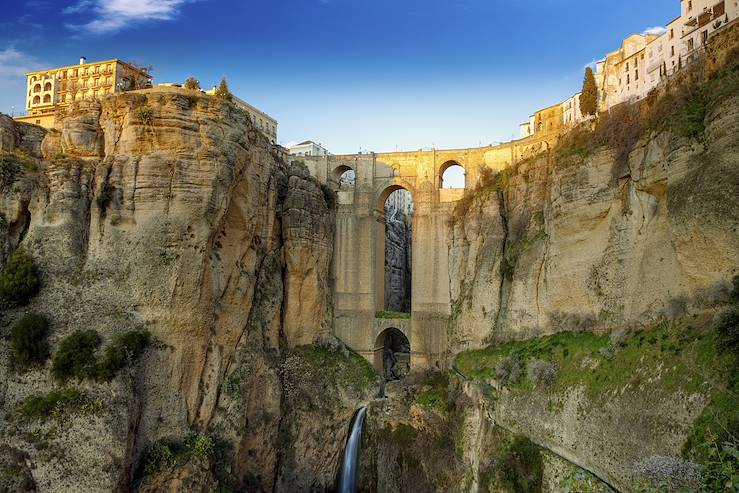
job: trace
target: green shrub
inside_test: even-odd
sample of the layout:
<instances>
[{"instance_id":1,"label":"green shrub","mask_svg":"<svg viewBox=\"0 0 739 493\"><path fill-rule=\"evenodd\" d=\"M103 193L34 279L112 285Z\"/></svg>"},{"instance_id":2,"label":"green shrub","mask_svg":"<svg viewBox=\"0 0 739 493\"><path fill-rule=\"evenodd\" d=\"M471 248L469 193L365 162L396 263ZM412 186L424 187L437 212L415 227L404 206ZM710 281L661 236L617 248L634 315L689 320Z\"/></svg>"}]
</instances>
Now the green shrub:
<instances>
[{"instance_id":1,"label":"green shrub","mask_svg":"<svg viewBox=\"0 0 739 493\"><path fill-rule=\"evenodd\" d=\"M82 392L74 388L67 388L53 391L45 395L36 395L29 397L22 402L20 410L23 415L31 419L47 419L58 413L75 410L80 408L86 403L87 399L86 395Z\"/></svg>"},{"instance_id":2,"label":"green shrub","mask_svg":"<svg viewBox=\"0 0 739 493\"><path fill-rule=\"evenodd\" d=\"M49 345L47 339L49 328L48 319L42 315L35 313L29 313L19 320L12 329L11 338L11 352L13 362L16 368L24 369L34 365L43 364L49 356Z\"/></svg>"},{"instance_id":3,"label":"green shrub","mask_svg":"<svg viewBox=\"0 0 739 493\"><path fill-rule=\"evenodd\" d=\"M20 170L17 160L11 155L0 155L0 189L7 191L13 185Z\"/></svg>"},{"instance_id":4,"label":"green shrub","mask_svg":"<svg viewBox=\"0 0 739 493\"><path fill-rule=\"evenodd\" d=\"M52 374L55 379L64 382L73 377L79 380L86 378L94 378L97 373L97 369L95 352L100 343L100 339L96 331L92 330L87 330L83 331L76 331L62 340L52 360Z\"/></svg>"},{"instance_id":5,"label":"green shrub","mask_svg":"<svg viewBox=\"0 0 739 493\"><path fill-rule=\"evenodd\" d=\"M216 455L216 443L210 436L198 433L190 433L182 439L160 439L147 448L143 454L137 476L150 476L177 465L183 465L194 460L205 462L213 460Z\"/></svg>"},{"instance_id":6,"label":"green shrub","mask_svg":"<svg viewBox=\"0 0 739 493\"><path fill-rule=\"evenodd\" d=\"M539 448L525 436L517 435L507 446L501 460L501 466L498 473L498 479L501 485L513 491L523 493L542 491L543 462Z\"/></svg>"},{"instance_id":7,"label":"green shrub","mask_svg":"<svg viewBox=\"0 0 739 493\"><path fill-rule=\"evenodd\" d=\"M118 371L138 358L151 343L151 334L145 330L132 330L116 335L113 340L105 349L104 354L97 368L97 377L102 380L109 381L113 379Z\"/></svg>"},{"instance_id":8,"label":"green shrub","mask_svg":"<svg viewBox=\"0 0 739 493\"><path fill-rule=\"evenodd\" d=\"M718 347L719 351L725 352L731 354L739 354L739 306L735 306L728 310L720 316L715 326Z\"/></svg>"},{"instance_id":9,"label":"green shrub","mask_svg":"<svg viewBox=\"0 0 739 493\"><path fill-rule=\"evenodd\" d=\"M34 295L39 291L40 283L37 270L34 264L32 257L22 248L18 248L9 259L5 267L0 274L0 307L7 309L27 304Z\"/></svg>"},{"instance_id":10,"label":"green shrub","mask_svg":"<svg viewBox=\"0 0 739 493\"><path fill-rule=\"evenodd\" d=\"M142 123L149 125L153 122L154 114L154 110L149 106L142 106L135 109L133 115L136 120Z\"/></svg>"},{"instance_id":11,"label":"green shrub","mask_svg":"<svg viewBox=\"0 0 739 493\"><path fill-rule=\"evenodd\" d=\"M513 355L505 357L498 363L495 369L495 374L498 381L504 385L512 385L518 382L522 375L522 365L520 356L514 353Z\"/></svg>"}]
</instances>

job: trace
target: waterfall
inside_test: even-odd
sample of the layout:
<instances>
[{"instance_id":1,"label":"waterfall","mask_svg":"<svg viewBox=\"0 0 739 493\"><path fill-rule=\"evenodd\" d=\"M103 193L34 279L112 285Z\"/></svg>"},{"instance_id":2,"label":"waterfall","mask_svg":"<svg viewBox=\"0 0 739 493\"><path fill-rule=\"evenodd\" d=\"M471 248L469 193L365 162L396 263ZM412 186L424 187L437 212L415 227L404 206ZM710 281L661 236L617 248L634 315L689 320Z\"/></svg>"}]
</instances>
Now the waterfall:
<instances>
[{"instance_id":1,"label":"waterfall","mask_svg":"<svg viewBox=\"0 0 739 493\"><path fill-rule=\"evenodd\" d=\"M350 430L346 443L340 472L337 493L356 493L358 488L358 472L360 448L362 435L366 414L366 408L362 407L355 413L351 423Z\"/></svg>"}]
</instances>

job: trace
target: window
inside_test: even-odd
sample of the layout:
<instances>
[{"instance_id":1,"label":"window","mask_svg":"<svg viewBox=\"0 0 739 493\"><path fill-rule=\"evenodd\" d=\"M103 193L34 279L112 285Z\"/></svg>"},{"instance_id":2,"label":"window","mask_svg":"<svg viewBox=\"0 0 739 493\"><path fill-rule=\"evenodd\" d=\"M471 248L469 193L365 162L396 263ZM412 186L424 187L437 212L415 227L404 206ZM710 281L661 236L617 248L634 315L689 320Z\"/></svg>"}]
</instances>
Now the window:
<instances>
[{"instance_id":1,"label":"window","mask_svg":"<svg viewBox=\"0 0 739 493\"><path fill-rule=\"evenodd\" d=\"M688 11L691 11L692 10L692 6L693 6L692 0L688 0Z\"/></svg>"},{"instance_id":2,"label":"window","mask_svg":"<svg viewBox=\"0 0 739 493\"><path fill-rule=\"evenodd\" d=\"M673 46L671 46L671 56L675 57L675 47Z\"/></svg>"},{"instance_id":3,"label":"window","mask_svg":"<svg viewBox=\"0 0 739 493\"><path fill-rule=\"evenodd\" d=\"M629 71L629 64L627 61L626 66L626 71Z\"/></svg>"},{"instance_id":4,"label":"window","mask_svg":"<svg viewBox=\"0 0 739 493\"><path fill-rule=\"evenodd\" d=\"M639 75L638 68L635 72L635 80L639 81L637 80L639 80Z\"/></svg>"},{"instance_id":5,"label":"window","mask_svg":"<svg viewBox=\"0 0 739 493\"><path fill-rule=\"evenodd\" d=\"M701 35L702 37L702 43L705 44L707 43L708 39L708 31L706 30L707 31L703 31Z\"/></svg>"},{"instance_id":6,"label":"window","mask_svg":"<svg viewBox=\"0 0 739 493\"><path fill-rule=\"evenodd\" d=\"M38 95L33 98L33 104L35 105L40 103L40 97Z\"/></svg>"},{"instance_id":7,"label":"window","mask_svg":"<svg viewBox=\"0 0 739 493\"><path fill-rule=\"evenodd\" d=\"M627 74L627 76L626 83L629 84L630 84L630 74Z\"/></svg>"},{"instance_id":8,"label":"window","mask_svg":"<svg viewBox=\"0 0 739 493\"><path fill-rule=\"evenodd\" d=\"M694 41L692 38L688 40L688 50L693 50L694 48Z\"/></svg>"},{"instance_id":9,"label":"window","mask_svg":"<svg viewBox=\"0 0 739 493\"><path fill-rule=\"evenodd\" d=\"M674 39L674 29L671 28L670 31L670 39Z\"/></svg>"},{"instance_id":10,"label":"window","mask_svg":"<svg viewBox=\"0 0 739 493\"><path fill-rule=\"evenodd\" d=\"M43 101L45 103L50 103L51 101L51 96L48 94L44 96Z\"/></svg>"}]
</instances>

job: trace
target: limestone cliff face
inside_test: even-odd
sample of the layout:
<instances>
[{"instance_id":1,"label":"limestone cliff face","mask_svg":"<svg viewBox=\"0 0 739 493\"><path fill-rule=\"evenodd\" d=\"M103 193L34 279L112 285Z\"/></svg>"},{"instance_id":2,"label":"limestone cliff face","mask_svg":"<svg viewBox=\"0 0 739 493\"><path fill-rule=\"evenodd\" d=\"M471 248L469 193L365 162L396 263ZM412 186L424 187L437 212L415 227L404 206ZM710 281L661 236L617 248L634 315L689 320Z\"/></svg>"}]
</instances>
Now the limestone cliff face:
<instances>
[{"instance_id":1,"label":"limestone cliff face","mask_svg":"<svg viewBox=\"0 0 739 493\"><path fill-rule=\"evenodd\" d=\"M104 404L104 411L92 426L81 417L53 445L72 452L76 441L85 445L63 466L50 459L49 452L35 449L23 440L26 425L6 422L1 427L10 431L3 439L32 455L39 491L94 491L127 490L141 450L163 436L179 436L191 429L207 431L233 415L222 389L223 383L248 360L249 373L236 375L245 389L236 424L222 427L234 445L263 434L259 460L232 470L237 481L271 479L261 486L268 490L282 472L279 454L280 417L290 408L281 397L288 382L281 368L292 349L329 335L331 315L329 268L332 255L334 219L320 186L303 167L288 165L272 154L269 145L236 106L188 91L154 91L130 93L79 106L65 118L60 131L47 132L0 117L0 150L32 162L4 187L0 207L6 227L0 239L0 261L22 243L35 259L42 275L43 290L28 308L46 314L52 322L52 345L75 329L96 329L106 340L118 331L145 325L162 344L143 359L128 383L117 378L112 385L85 384ZM47 369L20 375L10 372L2 345L2 404L12 411L25 396L53 387ZM363 391L326 404L350 416ZM331 484L334 464L324 464L316 484ZM317 444L327 453L337 455L341 441ZM4 314L4 332L21 310ZM84 439L91 432L97 439Z\"/></svg>"},{"instance_id":2,"label":"limestone cliff face","mask_svg":"<svg viewBox=\"0 0 739 493\"><path fill-rule=\"evenodd\" d=\"M412 236L412 230L411 219L403 212L396 208L386 207L385 279L385 309L392 311L409 313L411 297L411 261L410 256Z\"/></svg>"},{"instance_id":3,"label":"limestone cliff face","mask_svg":"<svg viewBox=\"0 0 739 493\"><path fill-rule=\"evenodd\" d=\"M646 134L622 166L614 149L602 148L585 159L576 155L558 159L555 153L521 163L508 173L505 185L476 194L463 221L454 222L449 248L454 320L451 325L452 351L483 346L493 340L519 339L568 330L607 330L632 326L647 326L659 320L706 308L723 297L739 263L739 195L739 140L739 99L736 95L709 111L702 140L683 138L669 132Z\"/></svg>"}]
</instances>

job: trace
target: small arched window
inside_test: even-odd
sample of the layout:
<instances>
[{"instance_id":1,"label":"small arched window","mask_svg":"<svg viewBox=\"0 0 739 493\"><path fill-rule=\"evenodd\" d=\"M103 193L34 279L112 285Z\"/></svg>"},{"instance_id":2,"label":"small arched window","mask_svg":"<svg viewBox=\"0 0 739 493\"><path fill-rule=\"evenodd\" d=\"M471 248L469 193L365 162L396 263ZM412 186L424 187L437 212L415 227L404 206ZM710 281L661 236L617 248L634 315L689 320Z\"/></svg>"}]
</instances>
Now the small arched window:
<instances>
[{"instance_id":1,"label":"small arched window","mask_svg":"<svg viewBox=\"0 0 739 493\"><path fill-rule=\"evenodd\" d=\"M46 82L44 86L44 91L50 91L52 88L52 84L50 82Z\"/></svg>"},{"instance_id":2,"label":"small arched window","mask_svg":"<svg viewBox=\"0 0 739 493\"><path fill-rule=\"evenodd\" d=\"M39 104L40 102L40 97L37 95L38 96L34 96L33 101L34 106L35 104Z\"/></svg>"},{"instance_id":3,"label":"small arched window","mask_svg":"<svg viewBox=\"0 0 739 493\"><path fill-rule=\"evenodd\" d=\"M51 103L51 95L47 94L46 94L43 99L43 102L46 103Z\"/></svg>"},{"instance_id":4,"label":"small arched window","mask_svg":"<svg viewBox=\"0 0 739 493\"><path fill-rule=\"evenodd\" d=\"M33 92L36 93L41 92L41 84L36 84L34 87Z\"/></svg>"}]
</instances>

